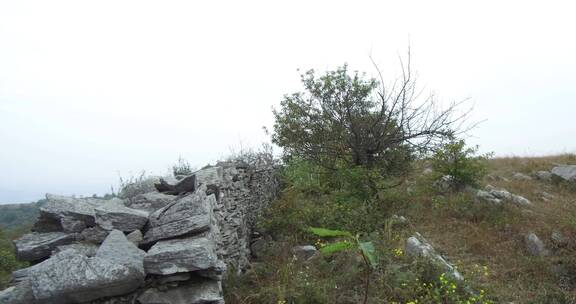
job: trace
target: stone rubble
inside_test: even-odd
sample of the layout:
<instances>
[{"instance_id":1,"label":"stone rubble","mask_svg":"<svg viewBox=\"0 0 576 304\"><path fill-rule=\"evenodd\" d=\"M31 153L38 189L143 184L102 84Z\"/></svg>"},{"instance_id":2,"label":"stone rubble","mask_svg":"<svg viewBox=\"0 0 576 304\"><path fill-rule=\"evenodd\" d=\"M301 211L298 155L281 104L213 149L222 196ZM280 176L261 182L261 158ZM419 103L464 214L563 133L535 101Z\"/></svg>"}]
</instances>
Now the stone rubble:
<instances>
[{"instance_id":1,"label":"stone rubble","mask_svg":"<svg viewBox=\"0 0 576 304\"><path fill-rule=\"evenodd\" d=\"M278 195L280 188L276 167L272 163L257 161L248 162L224 162L176 179L172 177L141 179L142 185L135 183L129 184L119 197L107 200L49 195L32 232L15 241L18 259L32 261L32 266L13 272L12 286L0 292L0 304L64 304L69 303L120 304L137 303L144 304L181 303L185 304L224 303L221 284L222 279L230 267L240 272L248 265L254 225L262 210Z\"/></svg>"}]
</instances>

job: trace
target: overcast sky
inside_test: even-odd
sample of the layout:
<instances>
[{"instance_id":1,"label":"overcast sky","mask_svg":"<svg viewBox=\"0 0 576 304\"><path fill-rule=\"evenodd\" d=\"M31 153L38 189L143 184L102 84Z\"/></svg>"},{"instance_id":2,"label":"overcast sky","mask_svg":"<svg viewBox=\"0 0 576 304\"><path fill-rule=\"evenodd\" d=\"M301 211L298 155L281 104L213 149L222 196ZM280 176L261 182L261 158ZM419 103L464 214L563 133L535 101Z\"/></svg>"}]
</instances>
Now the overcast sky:
<instances>
[{"instance_id":1,"label":"overcast sky","mask_svg":"<svg viewBox=\"0 0 576 304\"><path fill-rule=\"evenodd\" d=\"M411 44L413 68L418 71L420 83L446 101L469 99L474 106L473 120L485 120L467 140L499 155L538 155L576 151L576 20L571 2L531 1L258 1L52 1L0 0L0 202L26 202L41 198L46 192L79 195L102 194L118 183L118 176L130 176L142 170L152 174L163 174L181 156L198 166L214 161L243 146L256 146L267 138L261 128L273 124L271 107L278 104L284 94L300 90L298 68L325 71L347 62L351 69L375 73L369 58L370 53L390 80L398 71L398 56Z\"/></svg>"}]
</instances>

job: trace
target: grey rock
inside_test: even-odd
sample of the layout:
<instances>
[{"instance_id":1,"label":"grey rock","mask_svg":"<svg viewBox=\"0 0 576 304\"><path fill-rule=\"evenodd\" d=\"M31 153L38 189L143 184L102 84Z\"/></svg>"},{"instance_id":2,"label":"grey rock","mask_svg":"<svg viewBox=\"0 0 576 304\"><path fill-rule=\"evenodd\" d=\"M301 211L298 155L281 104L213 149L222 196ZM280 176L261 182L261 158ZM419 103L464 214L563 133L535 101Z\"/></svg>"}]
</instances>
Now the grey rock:
<instances>
[{"instance_id":1,"label":"grey rock","mask_svg":"<svg viewBox=\"0 0 576 304\"><path fill-rule=\"evenodd\" d=\"M52 252L52 256L53 255L66 250L72 250L79 254L87 256L87 257L91 257L96 256L96 253L98 249L98 246L94 244L88 243L74 243L76 244L72 244L59 246Z\"/></svg>"},{"instance_id":2,"label":"grey rock","mask_svg":"<svg viewBox=\"0 0 576 304\"><path fill-rule=\"evenodd\" d=\"M144 237L143 244L148 244L163 239L167 239L208 230L213 216L213 211L216 201L214 195L206 196L203 190L196 192L180 198L173 203L152 213L149 218L149 228L146 232Z\"/></svg>"},{"instance_id":3,"label":"grey rock","mask_svg":"<svg viewBox=\"0 0 576 304\"><path fill-rule=\"evenodd\" d=\"M144 281L144 275L131 267L119 264L107 259L97 257L89 258L72 250L67 250L57 254L30 269L28 278L34 297L39 303L50 304L82 303L104 297L115 296L128 293L140 287Z\"/></svg>"},{"instance_id":4,"label":"grey rock","mask_svg":"<svg viewBox=\"0 0 576 304\"><path fill-rule=\"evenodd\" d=\"M525 174L518 172L517 172L512 175L513 180L514 179L517 180L528 181L533 179L529 176Z\"/></svg>"},{"instance_id":5,"label":"grey rock","mask_svg":"<svg viewBox=\"0 0 576 304\"><path fill-rule=\"evenodd\" d=\"M223 261L219 260L218 259L215 266L211 268L204 270L200 270L193 272L196 274L202 277L210 278L211 279L220 281L224 278L223 277L227 271L227 266Z\"/></svg>"},{"instance_id":6,"label":"grey rock","mask_svg":"<svg viewBox=\"0 0 576 304\"><path fill-rule=\"evenodd\" d=\"M173 195L169 195L157 192L150 192L148 193L140 194L126 201L126 205L131 208L136 209L143 210L148 212L152 212L164 207L176 200L177 197Z\"/></svg>"},{"instance_id":7,"label":"grey rock","mask_svg":"<svg viewBox=\"0 0 576 304\"><path fill-rule=\"evenodd\" d=\"M317 253L317 250L315 246L309 245L305 245L303 246L296 246L292 248L292 252L296 259L302 261L306 261Z\"/></svg>"},{"instance_id":8,"label":"grey rock","mask_svg":"<svg viewBox=\"0 0 576 304\"><path fill-rule=\"evenodd\" d=\"M131 242L137 246L141 243L143 239L143 235L141 231L139 230L135 230L127 235L126 238Z\"/></svg>"},{"instance_id":9,"label":"grey rock","mask_svg":"<svg viewBox=\"0 0 576 304\"><path fill-rule=\"evenodd\" d=\"M546 256L550 253L549 252L545 247L544 243L539 239L537 235L533 233L529 233L525 238L526 247L529 254L535 256Z\"/></svg>"},{"instance_id":10,"label":"grey rock","mask_svg":"<svg viewBox=\"0 0 576 304\"><path fill-rule=\"evenodd\" d=\"M85 222L71 217L70 217L65 216L60 219L60 223L63 229L63 231L68 232L77 233L81 232L87 227Z\"/></svg>"},{"instance_id":11,"label":"grey rock","mask_svg":"<svg viewBox=\"0 0 576 304\"><path fill-rule=\"evenodd\" d=\"M98 226L94 226L96 227L90 227L85 229L81 232L82 238L86 241L96 244L101 244L105 239L108 235L109 231L107 231Z\"/></svg>"},{"instance_id":12,"label":"grey rock","mask_svg":"<svg viewBox=\"0 0 576 304\"><path fill-rule=\"evenodd\" d=\"M454 185L454 177L450 175L445 175L433 183L433 186L440 191L444 192L450 190Z\"/></svg>"},{"instance_id":13,"label":"grey rock","mask_svg":"<svg viewBox=\"0 0 576 304\"><path fill-rule=\"evenodd\" d=\"M95 224L94 217L94 207L98 205L102 200L90 199L85 198L85 199L47 194L46 197L47 201L40 209L42 213L61 220L63 219L67 222L77 221L82 222L87 226L92 226Z\"/></svg>"},{"instance_id":14,"label":"grey rock","mask_svg":"<svg viewBox=\"0 0 576 304\"><path fill-rule=\"evenodd\" d=\"M28 261L34 261L49 257L53 250L59 246L73 243L80 238L79 234L70 234L62 232L49 232L47 233L31 233L23 236L14 242L16 250L16 255L19 260Z\"/></svg>"},{"instance_id":15,"label":"grey rock","mask_svg":"<svg viewBox=\"0 0 576 304\"><path fill-rule=\"evenodd\" d=\"M260 238L253 241L250 246L251 255L255 258L260 258L264 256L267 250L268 245L269 241L264 238Z\"/></svg>"},{"instance_id":16,"label":"grey rock","mask_svg":"<svg viewBox=\"0 0 576 304\"><path fill-rule=\"evenodd\" d=\"M160 182L155 184L155 188L160 192L173 195L178 195L184 193L189 193L193 192L198 188L198 184L195 175L190 175L178 180L174 179L170 180L164 179L165 178L160 179Z\"/></svg>"},{"instance_id":17,"label":"grey rock","mask_svg":"<svg viewBox=\"0 0 576 304\"><path fill-rule=\"evenodd\" d=\"M396 224L403 224L407 223L407 219L403 216L401 216L394 214L391 218L392 222Z\"/></svg>"},{"instance_id":18,"label":"grey rock","mask_svg":"<svg viewBox=\"0 0 576 304\"><path fill-rule=\"evenodd\" d=\"M19 283L4 290L0 291L0 304L40 304L34 298L32 290L30 285L28 281L24 281Z\"/></svg>"},{"instance_id":19,"label":"grey rock","mask_svg":"<svg viewBox=\"0 0 576 304\"><path fill-rule=\"evenodd\" d=\"M131 242L126 237L120 230L113 230L98 249L96 257L104 259L122 265L129 267L144 275L144 257L146 253Z\"/></svg>"},{"instance_id":20,"label":"grey rock","mask_svg":"<svg viewBox=\"0 0 576 304\"><path fill-rule=\"evenodd\" d=\"M182 282L190 280L192 276L190 273L177 273L177 274L159 277L156 282L159 285L164 285L175 282Z\"/></svg>"},{"instance_id":21,"label":"grey rock","mask_svg":"<svg viewBox=\"0 0 576 304\"><path fill-rule=\"evenodd\" d=\"M144 266L147 274L153 274L168 275L183 272L187 272L210 269L216 266L217 262L216 250L214 241L205 237L195 237L191 238L159 241L148 251L144 259Z\"/></svg>"},{"instance_id":22,"label":"grey rock","mask_svg":"<svg viewBox=\"0 0 576 304\"><path fill-rule=\"evenodd\" d=\"M551 233L551 239L554 245L558 247L564 247L568 245L569 243L569 239L562 234L561 232L555 231Z\"/></svg>"},{"instance_id":23,"label":"grey rock","mask_svg":"<svg viewBox=\"0 0 576 304\"><path fill-rule=\"evenodd\" d=\"M210 167L195 172L194 174L199 185L201 184L208 185L220 185L223 181L223 168L221 167Z\"/></svg>"},{"instance_id":24,"label":"grey rock","mask_svg":"<svg viewBox=\"0 0 576 304\"><path fill-rule=\"evenodd\" d=\"M501 201L503 200L499 199L490 193L490 192L482 190L478 190L476 193L475 198L476 201L483 201L496 204L500 204L503 202Z\"/></svg>"},{"instance_id":25,"label":"grey rock","mask_svg":"<svg viewBox=\"0 0 576 304\"><path fill-rule=\"evenodd\" d=\"M449 263L446 259L436 252L432 245L426 240L418 233L415 233L415 235L407 239L405 246L405 250L406 254L411 256L420 257L428 259L440 267L452 278L458 281L462 281L465 279L463 277L452 264Z\"/></svg>"},{"instance_id":26,"label":"grey rock","mask_svg":"<svg viewBox=\"0 0 576 304\"><path fill-rule=\"evenodd\" d=\"M545 181L547 182L552 180L552 173L551 173L548 171L537 171L534 175L536 179L541 181Z\"/></svg>"},{"instance_id":27,"label":"grey rock","mask_svg":"<svg viewBox=\"0 0 576 304\"><path fill-rule=\"evenodd\" d=\"M211 280L203 280L201 281L192 281L184 285L180 285L176 288L169 289L164 291L154 288L146 290L137 300L142 304L206 304L210 303L215 304L224 304L221 285L220 282Z\"/></svg>"},{"instance_id":28,"label":"grey rock","mask_svg":"<svg viewBox=\"0 0 576 304\"><path fill-rule=\"evenodd\" d=\"M510 199L512 203L517 204L515 205L521 206L523 207L532 205L532 203L527 199L519 195L512 195L511 199Z\"/></svg>"},{"instance_id":29,"label":"grey rock","mask_svg":"<svg viewBox=\"0 0 576 304\"><path fill-rule=\"evenodd\" d=\"M126 207L121 199L113 199L103 203L95 208L95 218L98 225L106 230L117 229L126 232L142 229L148 220L149 212Z\"/></svg>"},{"instance_id":30,"label":"grey rock","mask_svg":"<svg viewBox=\"0 0 576 304\"><path fill-rule=\"evenodd\" d=\"M558 166L554 167L551 171L551 174L564 180L570 182L576 183L576 165L560 165L562 166Z\"/></svg>"}]
</instances>

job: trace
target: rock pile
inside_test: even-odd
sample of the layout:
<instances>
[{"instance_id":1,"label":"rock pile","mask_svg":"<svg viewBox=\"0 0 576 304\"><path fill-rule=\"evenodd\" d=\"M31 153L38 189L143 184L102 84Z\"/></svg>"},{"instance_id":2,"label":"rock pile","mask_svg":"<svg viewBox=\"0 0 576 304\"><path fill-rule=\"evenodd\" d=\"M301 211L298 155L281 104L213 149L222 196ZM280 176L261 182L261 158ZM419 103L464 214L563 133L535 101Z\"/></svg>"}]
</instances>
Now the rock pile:
<instances>
[{"instance_id":1,"label":"rock pile","mask_svg":"<svg viewBox=\"0 0 576 304\"><path fill-rule=\"evenodd\" d=\"M48 202L42 207L40 216L32 232L15 241L18 259L31 262L32 266L14 272L12 286L0 293L0 304L79 303L109 303L171 304L224 303L220 282L228 267L241 271L247 265L250 252L250 238L255 220L259 214L278 194L279 184L273 164L229 162L198 171L191 175L174 178L155 179L155 190L151 191L149 179L144 186L131 187L128 195L124 192L121 198L105 200L47 195Z\"/></svg>"}]
</instances>

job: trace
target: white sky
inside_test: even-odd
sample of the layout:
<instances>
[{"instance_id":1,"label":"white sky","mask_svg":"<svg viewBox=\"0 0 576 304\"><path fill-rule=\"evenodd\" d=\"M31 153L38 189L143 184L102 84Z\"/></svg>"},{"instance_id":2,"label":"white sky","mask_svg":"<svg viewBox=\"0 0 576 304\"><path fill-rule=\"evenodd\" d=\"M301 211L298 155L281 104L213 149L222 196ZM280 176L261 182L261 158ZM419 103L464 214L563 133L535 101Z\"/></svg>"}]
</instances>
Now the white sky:
<instances>
[{"instance_id":1,"label":"white sky","mask_svg":"<svg viewBox=\"0 0 576 304\"><path fill-rule=\"evenodd\" d=\"M81 195L102 194L118 183L118 175L127 176L143 170L162 175L180 155L199 167L229 154L231 147L255 146L266 139L261 127L273 125L271 107L278 104L284 94L300 90L298 69L332 69L346 61L352 69L374 73L368 55L372 54L387 76L393 76L398 69L398 55L411 43L414 69L418 71L420 82L447 101L469 98L475 107L473 120L487 120L473 131L469 142L500 155L536 155L576 151L576 20L571 2L538 1L265 1L50 1L0 0L0 202L24 202L39 199L45 192Z\"/></svg>"}]
</instances>

